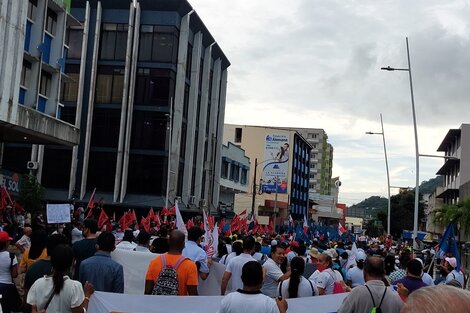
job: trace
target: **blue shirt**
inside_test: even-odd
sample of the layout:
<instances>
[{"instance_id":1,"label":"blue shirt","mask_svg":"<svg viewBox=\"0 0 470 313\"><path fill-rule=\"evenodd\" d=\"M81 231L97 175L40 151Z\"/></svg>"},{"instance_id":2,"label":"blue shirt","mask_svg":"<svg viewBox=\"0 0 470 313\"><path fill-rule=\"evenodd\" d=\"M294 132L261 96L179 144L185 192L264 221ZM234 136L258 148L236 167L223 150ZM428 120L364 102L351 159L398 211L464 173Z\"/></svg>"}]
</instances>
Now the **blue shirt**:
<instances>
[{"instance_id":1,"label":"blue shirt","mask_svg":"<svg viewBox=\"0 0 470 313\"><path fill-rule=\"evenodd\" d=\"M100 291L118 293L124 293L124 283L123 266L111 259L110 253L102 251L97 251L95 255L81 262L79 274L79 281L83 284L87 281L94 285L95 291Z\"/></svg>"},{"instance_id":2,"label":"blue shirt","mask_svg":"<svg viewBox=\"0 0 470 313\"><path fill-rule=\"evenodd\" d=\"M196 242L188 240L185 244L185 247L182 252L182 255L190 259L194 262L199 262L200 264L199 272L205 273L209 273L209 269L207 265L208 258L206 253Z\"/></svg>"},{"instance_id":3,"label":"blue shirt","mask_svg":"<svg viewBox=\"0 0 470 313\"><path fill-rule=\"evenodd\" d=\"M407 276L402 279L397 281L396 284L401 283L408 289L410 294L414 291L418 289L423 287L427 287L427 285L423 282L421 278L411 277L412 276Z\"/></svg>"}]
</instances>

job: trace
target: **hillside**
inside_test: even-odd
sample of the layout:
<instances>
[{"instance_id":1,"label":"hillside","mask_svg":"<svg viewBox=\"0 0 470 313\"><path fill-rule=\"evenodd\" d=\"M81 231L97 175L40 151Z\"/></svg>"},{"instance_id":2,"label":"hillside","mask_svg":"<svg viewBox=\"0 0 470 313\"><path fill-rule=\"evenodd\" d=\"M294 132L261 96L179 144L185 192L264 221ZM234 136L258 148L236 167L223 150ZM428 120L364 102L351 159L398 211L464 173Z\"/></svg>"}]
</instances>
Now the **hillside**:
<instances>
[{"instance_id":1,"label":"hillside","mask_svg":"<svg viewBox=\"0 0 470 313\"><path fill-rule=\"evenodd\" d=\"M436 187L444 185L443 184L443 176L436 176L436 177L427 181L423 181L420 185L419 190L421 194L429 194L433 192L436 188Z\"/></svg>"}]
</instances>

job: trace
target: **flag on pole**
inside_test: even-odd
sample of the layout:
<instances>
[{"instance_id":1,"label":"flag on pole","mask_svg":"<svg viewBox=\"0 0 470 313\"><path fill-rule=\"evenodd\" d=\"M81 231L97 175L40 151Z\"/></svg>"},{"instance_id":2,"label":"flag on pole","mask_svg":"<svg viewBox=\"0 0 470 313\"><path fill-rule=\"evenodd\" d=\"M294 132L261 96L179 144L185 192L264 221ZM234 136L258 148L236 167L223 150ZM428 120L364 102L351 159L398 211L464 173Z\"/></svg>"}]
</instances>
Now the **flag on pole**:
<instances>
[{"instance_id":1,"label":"flag on pole","mask_svg":"<svg viewBox=\"0 0 470 313\"><path fill-rule=\"evenodd\" d=\"M209 234L207 238L206 236L207 248L207 256L210 258L214 257L214 255L217 255L218 239L219 233L217 225L216 224L212 232L209 231L208 234Z\"/></svg>"},{"instance_id":2,"label":"flag on pole","mask_svg":"<svg viewBox=\"0 0 470 313\"><path fill-rule=\"evenodd\" d=\"M178 202L179 201L175 200L175 204L174 209L175 207L176 221L176 226L178 230L182 231L185 235L187 238L187 230L182 217L181 213L179 209Z\"/></svg>"},{"instance_id":3,"label":"flag on pole","mask_svg":"<svg viewBox=\"0 0 470 313\"><path fill-rule=\"evenodd\" d=\"M100 215L98 221L98 227L101 229L105 223L106 224L109 220L109 218L103 209L101 209Z\"/></svg>"},{"instance_id":4,"label":"flag on pole","mask_svg":"<svg viewBox=\"0 0 470 313\"><path fill-rule=\"evenodd\" d=\"M307 234L309 229L309 227L306 216L304 213L303 229L305 234Z\"/></svg>"},{"instance_id":5,"label":"flag on pole","mask_svg":"<svg viewBox=\"0 0 470 313\"><path fill-rule=\"evenodd\" d=\"M204 209L203 210L203 230L205 230L206 234L210 231L209 224L208 220L207 215Z\"/></svg>"},{"instance_id":6,"label":"flag on pole","mask_svg":"<svg viewBox=\"0 0 470 313\"><path fill-rule=\"evenodd\" d=\"M342 226L340 222L338 224L338 232L340 237L344 232L345 234L346 230L343 226Z\"/></svg>"},{"instance_id":7,"label":"flag on pole","mask_svg":"<svg viewBox=\"0 0 470 313\"><path fill-rule=\"evenodd\" d=\"M94 207L95 201L95 196L96 188L94 188L94 189L87 205L87 208L92 209Z\"/></svg>"},{"instance_id":8,"label":"flag on pole","mask_svg":"<svg viewBox=\"0 0 470 313\"><path fill-rule=\"evenodd\" d=\"M454 222L451 221L448 225L445 231L439 244L439 251L438 255L444 257L445 257L448 253L452 255L452 257L456 257L457 263L456 269L460 270L460 260L458 248L458 244L455 238L455 226Z\"/></svg>"},{"instance_id":9,"label":"flag on pole","mask_svg":"<svg viewBox=\"0 0 470 313\"><path fill-rule=\"evenodd\" d=\"M146 219L150 222L154 221L155 219L155 214L153 208L151 207L148 214Z\"/></svg>"},{"instance_id":10,"label":"flag on pole","mask_svg":"<svg viewBox=\"0 0 470 313\"><path fill-rule=\"evenodd\" d=\"M141 218L140 226L144 228L146 232L149 232L150 228L150 220L149 220L143 216Z\"/></svg>"},{"instance_id":11,"label":"flag on pole","mask_svg":"<svg viewBox=\"0 0 470 313\"><path fill-rule=\"evenodd\" d=\"M289 228L289 232L291 235L294 231L294 222L291 215L289 214L288 220Z\"/></svg>"}]
</instances>

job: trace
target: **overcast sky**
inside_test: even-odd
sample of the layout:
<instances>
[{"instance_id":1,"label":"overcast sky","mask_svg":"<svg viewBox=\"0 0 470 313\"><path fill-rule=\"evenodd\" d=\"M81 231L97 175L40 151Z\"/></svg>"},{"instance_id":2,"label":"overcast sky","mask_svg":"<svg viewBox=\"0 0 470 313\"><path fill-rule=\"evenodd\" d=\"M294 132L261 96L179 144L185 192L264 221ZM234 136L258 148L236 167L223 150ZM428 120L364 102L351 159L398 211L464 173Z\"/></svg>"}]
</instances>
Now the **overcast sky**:
<instances>
[{"instance_id":1,"label":"overcast sky","mask_svg":"<svg viewBox=\"0 0 470 313\"><path fill-rule=\"evenodd\" d=\"M392 186L415 186L415 153L408 72L381 72L382 66L407 68L405 36L409 39L418 127L419 147L421 154L438 154L436 150L449 128L459 128L462 123L470 122L470 104L470 56L469 27L470 5L467 1L397 0L380 1L376 0L352 1L347 0L189 0L230 61L226 115L226 123L257 125L324 128L334 149L333 174L341 178L340 201L352 205L371 195L386 195L387 190L382 138L377 135L364 135L366 131L380 132L380 112L383 116ZM443 158L420 158L420 181L431 179L443 163ZM399 192L392 189L392 194Z\"/></svg>"}]
</instances>

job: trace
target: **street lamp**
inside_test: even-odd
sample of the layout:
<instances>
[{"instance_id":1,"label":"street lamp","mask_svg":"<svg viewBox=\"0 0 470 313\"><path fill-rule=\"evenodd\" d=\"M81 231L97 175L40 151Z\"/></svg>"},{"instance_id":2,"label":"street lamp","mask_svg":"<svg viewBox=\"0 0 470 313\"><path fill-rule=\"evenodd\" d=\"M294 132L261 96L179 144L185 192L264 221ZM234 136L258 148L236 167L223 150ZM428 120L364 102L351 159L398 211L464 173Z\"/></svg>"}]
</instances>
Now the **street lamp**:
<instances>
[{"instance_id":1,"label":"street lamp","mask_svg":"<svg viewBox=\"0 0 470 313\"><path fill-rule=\"evenodd\" d=\"M419 197L419 157L418 138L416 118L413 89L411 69L409 49L408 38L406 36L407 59L408 63L408 68L393 68L389 66L387 67L382 67L381 70L392 71L407 71L409 75L410 89L411 97L412 111L414 130L415 139L415 143L416 175L415 198L414 209L413 237L413 246L415 251L417 247L415 239L417 238L418 219Z\"/></svg>"},{"instance_id":2,"label":"street lamp","mask_svg":"<svg viewBox=\"0 0 470 313\"><path fill-rule=\"evenodd\" d=\"M385 160L387 179L387 183L388 199L388 203L387 224L387 233L390 234L391 212L391 205L390 186L390 182L389 171L387 154L386 147L384 131L383 123L382 114L380 114L380 117L382 132L378 133L379 132L366 132L366 134L373 135L382 135L383 141Z\"/></svg>"}]
</instances>

